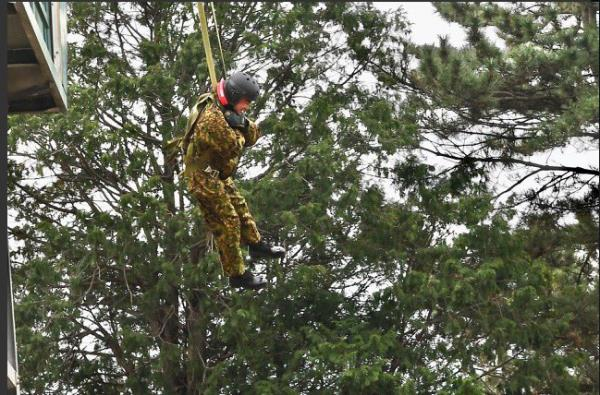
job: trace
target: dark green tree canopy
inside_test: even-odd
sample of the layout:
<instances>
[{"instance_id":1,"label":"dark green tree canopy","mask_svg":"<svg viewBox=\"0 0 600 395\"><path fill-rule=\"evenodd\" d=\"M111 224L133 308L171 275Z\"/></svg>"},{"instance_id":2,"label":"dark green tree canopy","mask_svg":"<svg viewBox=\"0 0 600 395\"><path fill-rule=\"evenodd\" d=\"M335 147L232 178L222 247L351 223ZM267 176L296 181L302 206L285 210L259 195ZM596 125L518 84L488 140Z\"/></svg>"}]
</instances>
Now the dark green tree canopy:
<instances>
[{"instance_id":1,"label":"dark green tree canopy","mask_svg":"<svg viewBox=\"0 0 600 395\"><path fill-rule=\"evenodd\" d=\"M384 13L369 3L215 3L226 66L256 74L263 92L251 110L264 135L245 155L236 176L264 236L284 244L290 252L282 262L255 265L270 281L268 292L239 294L228 289L201 215L187 192L180 163L167 161L167 141L183 132L189 107L208 86L209 80L193 3L155 2L69 4L69 110L66 114L10 117L9 140L9 209L15 224L10 229L22 393L182 394L598 393L598 169L587 166L548 166L534 156L581 141L598 145L598 8L596 3L435 3L439 15L466 28L469 42L457 49L441 38L439 45L420 46L410 41L410 23L401 11ZM535 187L529 191L494 188L494 177L518 166ZM501 47L485 37L491 26L506 46ZM448 160L447 167L429 160L432 156Z\"/></svg>"}]
</instances>

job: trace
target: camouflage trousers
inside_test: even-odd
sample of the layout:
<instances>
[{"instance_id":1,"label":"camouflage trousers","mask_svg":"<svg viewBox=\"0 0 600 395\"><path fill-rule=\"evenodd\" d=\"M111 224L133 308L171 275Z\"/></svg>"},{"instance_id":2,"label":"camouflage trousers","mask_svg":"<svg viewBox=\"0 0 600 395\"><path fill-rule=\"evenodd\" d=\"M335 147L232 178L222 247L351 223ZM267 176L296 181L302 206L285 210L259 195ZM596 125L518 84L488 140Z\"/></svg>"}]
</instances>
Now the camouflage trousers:
<instances>
[{"instance_id":1,"label":"camouflage trousers","mask_svg":"<svg viewBox=\"0 0 600 395\"><path fill-rule=\"evenodd\" d=\"M218 248L220 259L225 275L230 276L240 275L246 270L241 250L241 244L259 243L261 237L244 197L238 191L231 177L221 180L218 176L214 176L201 171L197 171L189 178L188 185L189 190L196 199L205 219L208 229L213 233Z\"/></svg>"}]
</instances>

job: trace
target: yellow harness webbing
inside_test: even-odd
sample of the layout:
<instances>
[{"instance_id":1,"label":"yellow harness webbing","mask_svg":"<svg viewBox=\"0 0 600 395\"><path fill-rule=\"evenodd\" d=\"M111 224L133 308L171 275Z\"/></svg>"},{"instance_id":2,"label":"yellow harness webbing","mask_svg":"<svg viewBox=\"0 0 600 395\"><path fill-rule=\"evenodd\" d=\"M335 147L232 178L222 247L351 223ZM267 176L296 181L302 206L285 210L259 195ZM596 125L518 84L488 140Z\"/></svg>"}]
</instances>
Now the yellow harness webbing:
<instances>
[{"instance_id":1,"label":"yellow harness webbing","mask_svg":"<svg viewBox=\"0 0 600 395\"><path fill-rule=\"evenodd\" d=\"M201 32L205 51L208 69L212 84L212 88L215 89L217 85L217 78L215 70L211 47L208 32L208 28L204 6L204 2L198 2L197 4L199 12Z\"/></svg>"},{"instance_id":2,"label":"yellow harness webbing","mask_svg":"<svg viewBox=\"0 0 600 395\"><path fill-rule=\"evenodd\" d=\"M211 6L216 33L219 46L220 53L223 67L223 71L224 75L227 75L228 73L225 62L220 38L220 33L218 23L217 21L215 8L213 2L210 3Z\"/></svg>"}]
</instances>

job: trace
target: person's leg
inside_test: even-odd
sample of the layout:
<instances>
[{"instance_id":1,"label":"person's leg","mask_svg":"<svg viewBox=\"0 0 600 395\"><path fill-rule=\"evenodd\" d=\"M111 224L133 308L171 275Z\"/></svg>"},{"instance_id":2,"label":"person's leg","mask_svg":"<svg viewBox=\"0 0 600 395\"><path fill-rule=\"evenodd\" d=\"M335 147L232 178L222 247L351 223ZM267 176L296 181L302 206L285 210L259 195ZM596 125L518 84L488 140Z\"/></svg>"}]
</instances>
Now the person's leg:
<instances>
[{"instance_id":1,"label":"person's leg","mask_svg":"<svg viewBox=\"0 0 600 395\"><path fill-rule=\"evenodd\" d=\"M206 174L196 173L189 180L189 190L197 200L206 222L209 229L213 234L217 245L224 273L229 277L242 275L245 271L245 267L240 247L241 231L240 220L236 211L225 189L224 183L219 179Z\"/></svg>"},{"instance_id":2,"label":"person's leg","mask_svg":"<svg viewBox=\"0 0 600 395\"><path fill-rule=\"evenodd\" d=\"M240 220L241 226L241 244L256 244L261 240L261 236L258 230L254 219L249 210L248 204L245 199L238 190L232 178L230 177L223 181L226 192Z\"/></svg>"},{"instance_id":3,"label":"person's leg","mask_svg":"<svg viewBox=\"0 0 600 395\"><path fill-rule=\"evenodd\" d=\"M244 198L238 190L232 178L231 177L224 180L225 189L241 221L241 243L249 246L250 256L254 258L266 257L267 258L283 258L285 255L285 249L280 246L274 246L270 245L263 240L258 230L254 219L250 212L247 204Z\"/></svg>"}]
</instances>

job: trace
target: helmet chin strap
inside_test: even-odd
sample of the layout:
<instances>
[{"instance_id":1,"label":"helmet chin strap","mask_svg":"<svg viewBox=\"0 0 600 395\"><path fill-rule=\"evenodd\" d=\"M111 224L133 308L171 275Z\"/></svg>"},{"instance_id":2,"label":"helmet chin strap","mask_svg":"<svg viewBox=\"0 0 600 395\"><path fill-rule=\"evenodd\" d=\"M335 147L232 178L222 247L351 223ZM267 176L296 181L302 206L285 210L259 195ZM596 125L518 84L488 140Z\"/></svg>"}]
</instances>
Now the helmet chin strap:
<instances>
[{"instance_id":1,"label":"helmet chin strap","mask_svg":"<svg viewBox=\"0 0 600 395\"><path fill-rule=\"evenodd\" d=\"M218 83L217 88L217 93L218 99L221 104L221 105L225 106L229 105L229 103L226 97L225 92L225 80L222 78L220 82Z\"/></svg>"}]
</instances>

